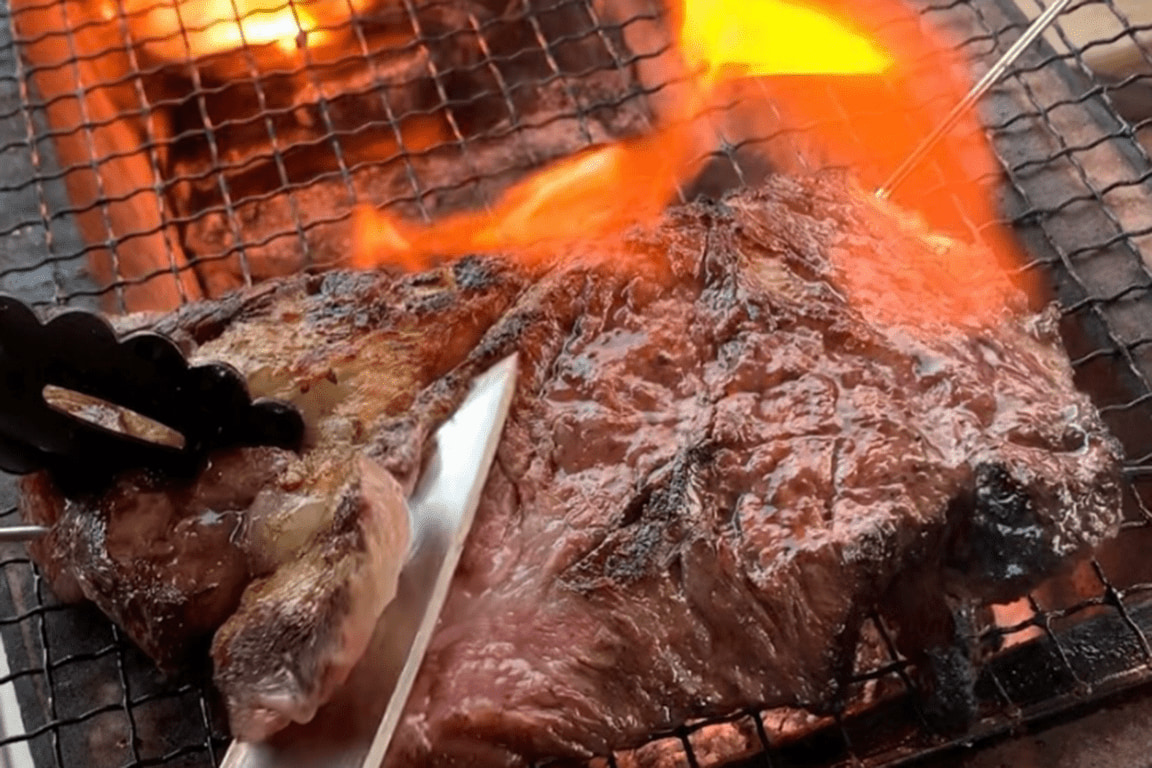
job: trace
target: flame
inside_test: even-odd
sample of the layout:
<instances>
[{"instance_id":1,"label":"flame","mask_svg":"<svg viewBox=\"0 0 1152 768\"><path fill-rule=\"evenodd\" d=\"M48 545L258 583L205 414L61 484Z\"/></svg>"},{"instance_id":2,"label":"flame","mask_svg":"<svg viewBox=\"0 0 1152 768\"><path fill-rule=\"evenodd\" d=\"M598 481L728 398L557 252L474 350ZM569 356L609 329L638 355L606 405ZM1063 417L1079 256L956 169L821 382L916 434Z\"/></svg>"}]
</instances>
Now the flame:
<instances>
[{"instance_id":1,"label":"flame","mask_svg":"<svg viewBox=\"0 0 1152 768\"><path fill-rule=\"evenodd\" d=\"M274 44L284 52L289 53L301 45L316 44L325 34L316 30L317 20L304 8L292 9L284 7L270 12L257 11L241 15L237 18L218 22L205 29L204 41L207 48L215 52L239 48L246 43L250 45L261 45Z\"/></svg>"},{"instance_id":2,"label":"flame","mask_svg":"<svg viewBox=\"0 0 1152 768\"><path fill-rule=\"evenodd\" d=\"M104 17L111 18L118 12L116 4L120 2L135 37L145 49L162 59L181 61L239 50L246 46L272 46L284 55L295 55L302 46L314 47L334 42L338 35L337 28L366 5L368 0L166 0L103 0L101 7Z\"/></svg>"},{"instance_id":3,"label":"flame","mask_svg":"<svg viewBox=\"0 0 1152 768\"><path fill-rule=\"evenodd\" d=\"M678 51L694 76L680 95L664 124L644 137L594 149L546 167L510 189L487 210L449 215L429 226L416 225L366 206L355 211L352 265L365 269L391 264L419 270L434 260L481 251L500 251L530 263L561 252L563 246L617 234L630 225L656 219L694 169L692 161L713 150L717 134L698 117L734 103L747 103L764 113L768 98L794 124L808 125L813 157L823 165L850 168L867 190L879 187L890 173L968 92L967 67L957 48L921 28L919 14L901 0L820 0L820 6L775 0L685 0L678 10ZM911 249L923 255L906 264L892 264L885 253L837 254L834 260L842 285L855 305L885 322L962 325L995 323L1014 291L1006 269L1019 263L1004 228L986 226L980 237L992 245L996 263L987 264L987 250L979 248ZM976 115L970 113L893 196L886 215L911 219L918 238L936 230L954 233L996 219L993 199L975 179L997 173L997 163ZM754 82L760 98L748 98Z\"/></svg>"},{"instance_id":4,"label":"flame","mask_svg":"<svg viewBox=\"0 0 1152 768\"><path fill-rule=\"evenodd\" d=\"M893 63L891 57L872 41L849 29L842 21L800 4L778 0L686 0L680 36L681 50L694 70L706 72L709 79L716 80L726 68L746 77L793 74L802 75L842 75L875 74L885 71Z\"/></svg>"},{"instance_id":5,"label":"flame","mask_svg":"<svg viewBox=\"0 0 1152 768\"><path fill-rule=\"evenodd\" d=\"M918 322L924 313L916 304L936 307L939 323L984 326L998 321L1009 298L1043 296L1035 274L1020 274L1021 257L1014 236L1001 217L988 182L1002 178L1003 169L988 139L978 110L969 110L890 198L884 216L900 215L922 233L939 232L961 242L981 241L987 247L946 249L937 259L927 257L898 265L903 277L889 265L868 263L883 256L845 252L837 265L849 296L858 307L881 314L885 319ZM764 98L778 108L783 124L811 127L806 136L818 165L850 169L863 190L877 190L894 170L966 95L972 83L964 50L941 31L926 27L916 8L893 0L820 0L833 10L851 10L854 19L896 62L882 77L812 78L788 76L757 81ZM782 153L771 158L781 171L805 171Z\"/></svg>"},{"instance_id":6,"label":"flame","mask_svg":"<svg viewBox=\"0 0 1152 768\"><path fill-rule=\"evenodd\" d=\"M514 250L525 256L558 243L583 241L617 232L634 223L655 218L674 197L677 187L690 173L689 161L700 148L700 132L692 120L709 106L716 85L728 78L799 72L850 74L883 72L892 59L839 21L794 3L777 0L688 0L683 9L679 47L703 78L692 86L671 121L648 136L594 149L550 165L507 191L490 210L452 215L427 228L414 228L385 212L363 206L354 213L355 246L352 261L355 267L369 268L390 264L418 270L435 257L450 257L483 250ZM774 32L782 26L789 29L787 36Z\"/></svg>"},{"instance_id":7,"label":"flame","mask_svg":"<svg viewBox=\"0 0 1152 768\"><path fill-rule=\"evenodd\" d=\"M352 262L354 267L369 268L391 263L412 270L426 268L433 257L459 256L480 251L514 250L529 262L559 243L582 241L620 231L638 220L655 219L675 195L678 167L683 162L684 127L659 130L653 135L593 149L555 163L508 190L491 210L450 215L430 227L416 227L368 206L360 206L354 213L353 227L357 235Z\"/></svg>"}]
</instances>

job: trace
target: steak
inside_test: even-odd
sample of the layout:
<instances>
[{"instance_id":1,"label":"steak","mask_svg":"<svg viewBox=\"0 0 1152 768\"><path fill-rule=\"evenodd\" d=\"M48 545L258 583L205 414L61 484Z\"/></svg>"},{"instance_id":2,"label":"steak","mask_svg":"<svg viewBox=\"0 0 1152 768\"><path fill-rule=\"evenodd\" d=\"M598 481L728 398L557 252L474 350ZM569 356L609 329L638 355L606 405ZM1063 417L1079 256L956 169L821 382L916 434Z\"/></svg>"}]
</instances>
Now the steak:
<instances>
[{"instance_id":1,"label":"steak","mask_svg":"<svg viewBox=\"0 0 1152 768\"><path fill-rule=\"evenodd\" d=\"M984 252L930 233L834 174L804 179L773 178L762 189L672 209L658 225L522 265L494 256L472 256L414 276L342 272L289 279L180 310L158 324L198 359L226 360L245 373L254 394L290 398L305 412L310 437L301 457L264 450L228 455L237 477L273 472L277 494L257 504L250 493L226 506L242 518L291 520L302 499L336 493L354 462L368 460L411 490L435 429L463 398L472 377L513 350L521 353L518 392L449 598L389 756L388 765L524 765L543 758L579 758L633 745L693 718L758 706L834 707L843 694L864 624L877 611L895 627L901 648L942 686L964 676L938 654L956 646L953 607L1011 600L1075 561L1119 529L1121 484L1119 449L1086 396L1077 391L1050 312L1035 313ZM296 678L310 674L283 642L290 610L234 612L214 647L215 678L229 700L234 728L245 721L245 690L278 658ZM150 651L147 604L128 614L110 608L113 585L84 578L103 555L71 546L73 525L58 528L34 553L72 593L76 582ZM106 495L61 503L43 477L24 483L27 516L106 515L112 498L124 504L126 477ZM247 574L299 566L295 544L267 558L267 533L237 543ZM181 487L172 515L198 515L195 493ZM339 523L330 511L311 515L308 531ZM326 624L319 616L298 639L306 645ZM244 653L223 652L228 638L244 635ZM229 592L219 623L242 599Z\"/></svg>"}]
</instances>

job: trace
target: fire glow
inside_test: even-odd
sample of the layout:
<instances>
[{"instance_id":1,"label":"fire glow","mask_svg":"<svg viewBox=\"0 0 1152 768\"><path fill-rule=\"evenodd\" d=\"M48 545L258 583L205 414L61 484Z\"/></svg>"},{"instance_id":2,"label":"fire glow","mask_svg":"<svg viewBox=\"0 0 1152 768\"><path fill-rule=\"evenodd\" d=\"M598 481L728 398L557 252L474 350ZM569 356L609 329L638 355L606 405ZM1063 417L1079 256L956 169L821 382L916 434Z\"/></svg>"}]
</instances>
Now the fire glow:
<instances>
[{"instance_id":1,"label":"fire glow","mask_svg":"<svg viewBox=\"0 0 1152 768\"><path fill-rule=\"evenodd\" d=\"M804 7L776 0L687 0L682 11L679 47L696 77L670 120L647 136L597 148L550 165L509 190L490 210L457 214L423 228L406 224L384 212L362 205L355 213L356 244L352 264L364 269L390 264L419 270L430 260L481 251L511 250L528 257L538 249L606 236L659 215L687 176L693 155L700 151L696 118L714 104L717 87L730 80L776 74L832 75L879 74L892 64L887 54L840 22Z\"/></svg>"},{"instance_id":2,"label":"fire glow","mask_svg":"<svg viewBox=\"0 0 1152 768\"><path fill-rule=\"evenodd\" d=\"M866 38L852 31L835 19L811 8L775 0L687 0L681 25L680 46L693 71L704 72L707 80L715 82L726 68L741 77L783 75L869 75L885 72L893 63L888 54Z\"/></svg>"},{"instance_id":3,"label":"fire glow","mask_svg":"<svg viewBox=\"0 0 1152 768\"><path fill-rule=\"evenodd\" d=\"M352 13L360 11L365 0L178 0L158 3L153 0L108 0L101 5L105 18L113 18L117 12L114 2L121 4L136 37L144 49L164 60L184 61L237 51L247 46L271 46L285 56L293 56L302 47L313 47L333 42L335 25L346 22Z\"/></svg>"},{"instance_id":4,"label":"fire glow","mask_svg":"<svg viewBox=\"0 0 1152 768\"><path fill-rule=\"evenodd\" d=\"M891 171L966 93L969 83L958 52L919 27L917 14L901 0L821 0L820 5L776 0L686 0L678 9L678 53L693 77L667 118L647 135L596 148L546 166L507 191L487 209L447 215L429 225L416 224L363 204L354 213L353 267L368 269L389 265L418 270L440 260L478 252L499 252L532 263L564 247L618 234L629 227L656 219L698 168L699 159L714 149L715 138L699 116L746 96L767 97L794 121L806 124L823 164L852 170L865 190L877 188ZM994 157L975 116L960 122L952 132L977 149L960 159L954 144L945 140L924 165L935 170L913 173L892 201L924 216L930 229L957 223L933 219L938 212L926 201L944 173L956 209L975 222L994 221L993 202L983 186L967 180L989 176L997 170ZM970 261L987 257L982 249L958 249L945 273L959 276L980 275L981 285L931 283L941 291L990 297L986 302L964 301L964 322L997 316L1005 292L988 288L989 265ZM932 101L939 107L909 116L909 105L923 102L924 61L931 61ZM991 282L1001 283L1010 249L1001 247ZM922 298L895 293L883 301L897 308ZM847 264L843 268L873 275L876 271ZM845 111L853 137L846 136Z\"/></svg>"}]
</instances>

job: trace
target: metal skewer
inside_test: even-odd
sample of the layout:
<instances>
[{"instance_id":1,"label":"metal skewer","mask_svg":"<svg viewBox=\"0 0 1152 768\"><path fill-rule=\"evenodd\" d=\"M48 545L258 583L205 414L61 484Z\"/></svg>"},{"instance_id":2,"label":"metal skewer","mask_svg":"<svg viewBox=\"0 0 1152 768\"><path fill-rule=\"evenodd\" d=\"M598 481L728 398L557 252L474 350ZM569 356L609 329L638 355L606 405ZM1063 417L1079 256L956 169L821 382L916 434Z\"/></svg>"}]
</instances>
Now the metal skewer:
<instances>
[{"instance_id":1,"label":"metal skewer","mask_svg":"<svg viewBox=\"0 0 1152 768\"><path fill-rule=\"evenodd\" d=\"M1000 58L952 110L941 124L920 143L875 193L879 199L888 199L894 191L966 112L977 102L1020 56L1055 20L1070 5L1073 0L1055 0L1028 28L1024 33Z\"/></svg>"},{"instance_id":2,"label":"metal skewer","mask_svg":"<svg viewBox=\"0 0 1152 768\"><path fill-rule=\"evenodd\" d=\"M38 525L21 525L17 526L0 527L0 543L17 542L23 542L33 540L47 533L50 529L46 527Z\"/></svg>"}]
</instances>

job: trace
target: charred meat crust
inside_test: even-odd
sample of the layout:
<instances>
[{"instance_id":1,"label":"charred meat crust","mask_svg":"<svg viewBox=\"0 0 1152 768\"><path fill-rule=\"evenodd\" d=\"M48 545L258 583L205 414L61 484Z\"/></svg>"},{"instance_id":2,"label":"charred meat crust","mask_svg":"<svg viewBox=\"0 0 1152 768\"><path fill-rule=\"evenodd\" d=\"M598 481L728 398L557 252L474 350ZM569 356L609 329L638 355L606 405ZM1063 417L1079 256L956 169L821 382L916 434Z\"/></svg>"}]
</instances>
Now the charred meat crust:
<instances>
[{"instance_id":1,"label":"charred meat crust","mask_svg":"<svg viewBox=\"0 0 1152 768\"><path fill-rule=\"evenodd\" d=\"M1069 367L1046 319L1027 315L1025 297L1013 293L994 327L917 330L872 319L847 301L837 261L862 248L880 264L878 278L934 248L833 184L777 180L763 192L673 211L659 231L638 233L610 262L657 251L668 258L663 270L624 276L561 269L542 276L488 332L461 366L421 394L407 414L383 428L380 454L408 457L463 395L468 379L510 349L527 350L521 387L457 582L391 758L393 765L442 765L483 754L485 765L523 765L543 756L597 754L691 719L756 703L826 709L837 705L864 617L878 607L908 622L917 608L882 604L899 581L930 573L918 605L940 617L938 630L906 633L930 674L963 681L965 659L941 655L956 640L948 600L1002 600L1022 592L1117 529L1120 510L1119 449L1084 396L1073 389ZM948 308L943 295L926 300L922 323ZM958 701L940 705L946 717L966 717L962 685ZM516 577L529 562L544 569L533 578ZM485 671L514 658L517 673Z\"/></svg>"}]
</instances>

